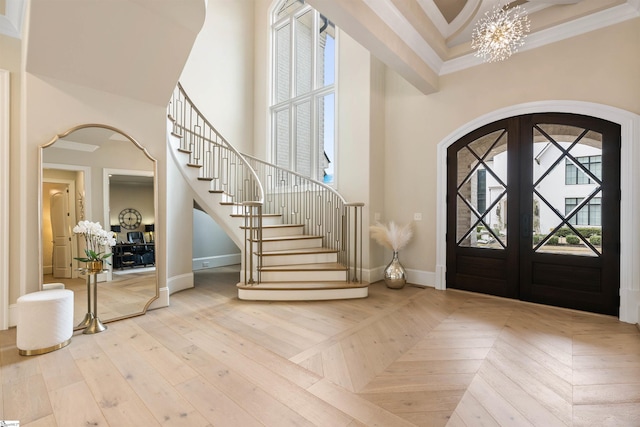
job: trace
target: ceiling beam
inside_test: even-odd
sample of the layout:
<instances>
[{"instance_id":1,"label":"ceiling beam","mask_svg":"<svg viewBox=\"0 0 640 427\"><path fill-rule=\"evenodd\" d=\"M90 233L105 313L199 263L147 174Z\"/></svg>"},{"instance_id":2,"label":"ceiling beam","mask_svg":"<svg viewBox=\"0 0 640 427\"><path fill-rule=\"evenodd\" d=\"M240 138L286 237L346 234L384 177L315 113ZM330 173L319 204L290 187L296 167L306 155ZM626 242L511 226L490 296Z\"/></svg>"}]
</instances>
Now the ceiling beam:
<instances>
[{"instance_id":1,"label":"ceiling beam","mask_svg":"<svg viewBox=\"0 0 640 427\"><path fill-rule=\"evenodd\" d=\"M310 5L322 13L380 60L393 69L424 94L437 92L439 83L438 71L431 67L362 0L306 0Z\"/></svg>"}]
</instances>

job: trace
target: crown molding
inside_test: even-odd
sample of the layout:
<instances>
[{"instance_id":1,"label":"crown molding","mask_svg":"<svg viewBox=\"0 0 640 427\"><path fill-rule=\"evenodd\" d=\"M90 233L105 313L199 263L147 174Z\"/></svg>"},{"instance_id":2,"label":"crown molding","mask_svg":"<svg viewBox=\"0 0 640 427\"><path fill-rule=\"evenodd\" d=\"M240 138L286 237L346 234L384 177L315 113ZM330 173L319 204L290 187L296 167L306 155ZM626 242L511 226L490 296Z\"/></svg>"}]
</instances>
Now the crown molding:
<instances>
[{"instance_id":1,"label":"crown molding","mask_svg":"<svg viewBox=\"0 0 640 427\"><path fill-rule=\"evenodd\" d=\"M526 43L519 51L521 52L531 50L549 44L617 24L640 16L640 0L628 0L627 3L569 22L558 27L546 29L527 36ZM445 61L439 72L440 76L452 73L483 64L482 60L474 55L474 53L470 53L465 55L451 60Z\"/></svg>"},{"instance_id":2,"label":"crown molding","mask_svg":"<svg viewBox=\"0 0 640 427\"><path fill-rule=\"evenodd\" d=\"M362 0L366 5L407 44L406 45L418 55L422 61L436 73L440 70L443 65L443 60L424 39L413 26L390 1L368 0Z\"/></svg>"}]
</instances>

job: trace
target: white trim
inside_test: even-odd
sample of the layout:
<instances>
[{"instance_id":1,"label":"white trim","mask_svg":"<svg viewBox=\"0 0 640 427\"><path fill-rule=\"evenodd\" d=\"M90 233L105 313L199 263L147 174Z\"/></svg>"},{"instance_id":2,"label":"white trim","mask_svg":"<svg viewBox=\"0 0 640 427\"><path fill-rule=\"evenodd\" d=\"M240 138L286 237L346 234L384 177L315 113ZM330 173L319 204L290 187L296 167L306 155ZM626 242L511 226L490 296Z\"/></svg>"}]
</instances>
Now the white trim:
<instances>
[{"instance_id":1,"label":"white trim","mask_svg":"<svg viewBox=\"0 0 640 427\"><path fill-rule=\"evenodd\" d=\"M263 301L298 301L331 300L346 299L365 298L368 296L368 286L361 287L334 289L301 289L281 290L261 289L260 285L250 288L238 288L238 297L240 300Z\"/></svg>"},{"instance_id":2,"label":"white trim","mask_svg":"<svg viewBox=\"0 0 640 427\"><path fill-rule=\"evenodd\" d=\"M69 193L69 216L68 220L70 221L72 227L77 224L76 215L76 211L77 207L76 203L76 184L75 180L60 179L50 178L46 178L43 176L40 182L41 187L45 183L54 183L67 184L70 195ZM79 277L78 266L78 262L76 259L72 259L72 267L71 278L75 278ZM71 239L71 254L78 254L77 239ZM42 214L42 203L40 206L40 230L41 236L43 231L42 226L43 221ZM42 266L42 275L49 274L52 274L53 266L51 266L51 272L46 273L44 263ZM41 194L42 199L38 202L43 203L44 194ZM41 254L41 260L44 260L44 254ZM42 247L43 243L41 239L40 244ZM40 288L42 289L42 281ZM43 278L41 275L41 282Z\"/></svg>"},{"instance_id":3,"label":"white trim","mask_svg":"<svg viewBox=\"0 0 640 427\"><path fill-rule=\"evenodd\" d=\"M435 287L436 281L436 273L427 271L405 268L407 283L413 285L428 287ZM380 266L369 270L370 276L370 280L362 280L369 283L374 283L383 280L384 270L387 266ZM363 277L365 274L363 270Z\"/></svg>"},{"instance_id":4,"label":"white trim","mask_svg":"<svg viewBox=\"0 0 640 427\"><path fill-rule=\"evenodd\" d=\"M154 171L135 170L111 168L104 168L102 177L103 195L103 228L108 231L110 231L110 175L123 175L153 177L155 176ZM107 271L107 281L111 281L113 278L113 265L110 265ZM156 222L155 203L156 196L155 179L153 192L154 194L154 223ZM158 286L158 278L156 274L156 286Z\"/></svg>"},{"instance_id":5,"label":"white trim","mask_svg":"<svg viewBox=\"0 0 640 427\"><path fill-rule=\"evenodd\" d=\"M43 182L69 182L64 180L58 180L50 178L44 179L44 169L52 169L76 172L83 172L85 189L83 196L84 209L85 217L91 217L91 192L85 190L91 187L91 167L77 165L50 163L43 162L44 156L43 150L47 148L39 147L39 161L40 165L39 174L39 183L38 192L39 196L38 203L38 225L39 229L38 238L40 266L40 275L39 273L40 287L42 284L44 272L42 263L43 257L42 250L43 246L42 237L42 225L43 221L42 214L42 202L43 198L42 189ZM75 221L79 220L75 214L77 201L75 192L77 189L74 181L73 190L73 196L74 204L73 209ZM78 277L77 266L78 261L73 259L72 278ZM74 238L72 245L73 254L78 252L77 243Z\"/></svg>"},{"instance_id":6,"label":"white trim","mask_svg":"<svg viewBox=\"0 0 640 427\"><path fill-rule=\"evenodd\" d=\"M167 279L167 287L169 295L187 289L194 288L194 276L193 272L189 272L176 276L171 277Z\"/></svg>"},{"instance_id":7,"label":"white trim","mask_svg":"<svg viewBox=\"0 0 640 427\"><path fill-rule=\"evenodd\" d=\"M436 274L433 272L411 269L406 268L406 272L407 282L416 285L431 287L435 287Z\"/></svg>"},{"instance_id":8,"label":"white trim","mask_svg":"<svg viewBox=\"0 0 640 427\"><path fill-rule=\"evenodd\" d=\"M0 330L6 330L9 326L9 232L10 176L10 161L9 157L10 153L9 147L10 143L10 73L6 70L0 70L0 302Z\"/></svg>"},{"instance_id":9,"label":"white trim","mask_svg":"<svg viewBox=\"0 0 640 427\"><path fill-rule=\"evenodd\" d=\"M136 170L112 168L104 168L103 171L102 181L103 191L103 205L104 209L103 216L103 223L106 230L110 225L110 214L109 210L110 204L110 178L109 180L110 175L144 176L145 177L154 177L155 175L153 170ZM155 181L154 183L154 199L155 197ZM154 217L156 216L154 211Z\"/></svg>"},{"instance_id":10,"label":"white trim","mask_svg":"<svg viewBox=\"0 0 640 427\"><path fill-rule=\"evenodd\" d=\"M41 163L41 169L54 169L78 172L83 172L84 174L85 194L83 195L84 199L84 219L93 217L92 216L91 206L92 208L91 191L86 190L91 188L91 182L92 178L91 173L91 167L78 165L51 163ZM41 182L44 180L41 176Z\"/></svg>"},{"instance_id":11,"label":"white trim","mask_svg":"<svg viewBox=\"0 0 640 427\"><path fill-rule=\"evenodd\" d=\"M374 13L398 35L431 69L436 71L441 69L443 65L443 61L431 46L398 9L391 2L375 0L363 0L365 4L374 11Z\"/></svg>"},{"instance_id":12,"label":"white trim","mask_svg":"<svg viewBox=\"0 0 640 427\"><path fill-rule=\"evenodd\" d=\"M159 297L152 302L146 310L152 310L154 309L168 307L169 305L169 291L168 287L159 287Z\"/></svg>"},{"instance_id":13,"label":"white trim","mask_svg":"<svg viewBox=\"0 0 640 427\"><path fill-rule=\"evenodd\" d=\"M624 322L638 323L640 314L640 282L633 279L640 277L640 263L636 262L640 255L640 241L637 237L640 233L640 186L634 184L634 165L640 164L640 115L610 106L586 102L563 100L547 100L510 106L483 115L465 124L443 139L437 146L436 266L436 289L446 289L445 271L446 267L446 236L447 148L466 134L485 125L505 118L528 114L547 112L554 112L580 114L604 119L619 124L621 128L621 190L620 222L621 228L620 277L620 320Z\"/></svg>"},{"instance_id":14,"label":"white trim","mask_svg":"<svg viewBox=\"0 0 640 427\"><path fill-rule=\"evenodd\" d=\"M236 253L232 254L229 254L214 256L195 258L192 261L192 268L194 271L198 270L234 265L241 264L242 258L240 253ZM208 265L203 265L208 262Z\"/></svg>"}]
</instances>

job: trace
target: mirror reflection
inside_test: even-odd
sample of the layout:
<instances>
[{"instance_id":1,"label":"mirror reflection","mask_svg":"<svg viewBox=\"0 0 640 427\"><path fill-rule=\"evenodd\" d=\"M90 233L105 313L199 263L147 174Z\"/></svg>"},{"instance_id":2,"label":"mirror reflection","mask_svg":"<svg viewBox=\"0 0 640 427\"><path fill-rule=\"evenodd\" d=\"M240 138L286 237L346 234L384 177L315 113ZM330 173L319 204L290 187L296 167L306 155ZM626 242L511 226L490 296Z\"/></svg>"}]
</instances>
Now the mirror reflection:
<instances>
[{"instance_id":1,"label":"mirror reflection","mask_svg":"<svg viewBox=\"0 0 640 427\"><path fill-rule=\"evenodd\" d=\"M81 220L99 222L104 229L112 233L117 243L106 251L112 252L104 271L98 275L98 315L103 323L144 313L149 304L158 296L155 249L155 214L156 210L155 161L131 138L114 128L103 125L83 125L70 130L42 148L41 157L41 171L42 283L45 288L60 283L74 292L74 325L80 325L88 310L87 276L83 273L84 263L73 259L84 256L83 237L72 233L73 227Z\"/></svg>"}]
</instances>

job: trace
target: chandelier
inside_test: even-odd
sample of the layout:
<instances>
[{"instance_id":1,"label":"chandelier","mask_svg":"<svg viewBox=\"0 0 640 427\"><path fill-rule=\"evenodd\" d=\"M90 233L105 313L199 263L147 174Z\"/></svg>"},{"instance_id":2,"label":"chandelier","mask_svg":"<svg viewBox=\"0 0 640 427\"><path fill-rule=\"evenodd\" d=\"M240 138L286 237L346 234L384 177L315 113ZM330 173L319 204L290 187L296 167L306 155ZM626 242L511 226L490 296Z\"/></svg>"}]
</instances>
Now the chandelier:
<instances>
[{"instance_id":1,"label":"chandelier","mask_svg":"<svg viewBox=\"0 0 640 427\"><path fill-rule=\"evenodd\" d=\"M472 35L472 48L477 50L475 56L482 58L484 62L493 62L502 61L508 58L514 53L524 44L524 39L530 28L530 22L525 10L518 5L512 8L502 7L498 5L494 5L492 11L487 11L482 19L478 21Z\"/></svg>"}]
</instances>

